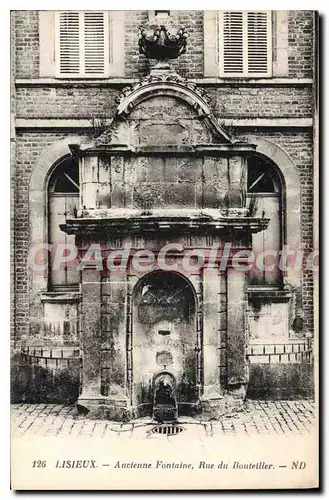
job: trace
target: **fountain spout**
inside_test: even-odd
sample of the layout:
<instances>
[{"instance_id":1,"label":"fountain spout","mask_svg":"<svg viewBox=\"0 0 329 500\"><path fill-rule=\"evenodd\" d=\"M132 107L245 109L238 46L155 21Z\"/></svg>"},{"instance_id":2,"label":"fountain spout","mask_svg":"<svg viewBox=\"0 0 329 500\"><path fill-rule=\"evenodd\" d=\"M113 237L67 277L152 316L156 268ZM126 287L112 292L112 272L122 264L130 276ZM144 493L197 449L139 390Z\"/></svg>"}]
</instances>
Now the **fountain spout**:
<instances>
[{"instance_id":1,"label":"fountain spout","mask_svg":"<svg viewBox=\"0 0 329 500\"><path fill-rule=\"evenodd\" d=\"M162 372L155 377L153 383L153 419L159 423L168 422L175 422L178 417L178 408L177 401L176 382L174 376L168 372Z\"/></svg>"}]
</instances>

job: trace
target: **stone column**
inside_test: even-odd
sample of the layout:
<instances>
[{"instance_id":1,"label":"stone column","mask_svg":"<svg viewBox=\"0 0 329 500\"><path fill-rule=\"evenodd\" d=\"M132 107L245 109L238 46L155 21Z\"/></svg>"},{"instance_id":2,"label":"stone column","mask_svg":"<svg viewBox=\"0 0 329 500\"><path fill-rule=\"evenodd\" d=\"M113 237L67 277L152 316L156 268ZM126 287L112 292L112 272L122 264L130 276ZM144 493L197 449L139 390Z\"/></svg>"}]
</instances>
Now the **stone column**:
<instances>
[{"instance_id":1,"label":"stone column","mask_svg":"<svg viewBox=\"0 0 329 500\"><path fill-rule=\"evenodd\" d=\"M236 270L229 266L227 273L227 382L228 386L239 386L246 383L246 327L245 322L246 300L246 280L244 271L240 270Z\"/></svg>"},{"instance_id":2,"label":"stone column","mask_svg":"<svg viewBox=\"0 0 329 500\"><path fill-rule=\"evenodd\" d=\"M82 392L78 400L78 405L90 410L96 405L103 401L104 397L100 395L101 385L101 309L101 279L99 270L92 268L85 268L82 272L82 288L81 317L82 322L81 327L82 334L81 338L82 360Z\"/></svg>"},{"instance_id":3,"label":"stone column","mask_svg":"<svg viewBox=\"0 0 329 500\"><path fill-rule=\"evenodd\" d=\"M220 384L220 378L218 352L218 346L219 342L218 335L218 294L220 290L220 280L217 268L213 267L205 267L203 270L203 320L204 324L203 329L203 382L204 384L203 399L216 398L221 397Z\"/></svg>"}]
</instances>

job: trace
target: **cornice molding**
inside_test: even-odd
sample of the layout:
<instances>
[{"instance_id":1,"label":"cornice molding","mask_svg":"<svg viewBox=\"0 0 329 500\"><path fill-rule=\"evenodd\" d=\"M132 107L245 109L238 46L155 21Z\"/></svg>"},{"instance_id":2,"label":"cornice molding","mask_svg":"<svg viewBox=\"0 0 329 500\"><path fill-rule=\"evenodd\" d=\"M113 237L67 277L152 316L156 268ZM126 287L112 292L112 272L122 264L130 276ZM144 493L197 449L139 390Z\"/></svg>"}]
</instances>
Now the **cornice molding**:
<instances>
[{"instance_id":1,"label":"cornice molding","mask_svg":"<svg viewBox=\"0 0 329 500\"><path fill-rule=\"evenodd\" d=\"M104 234L104 230L108 234L129 234L138 232L149 233L173 232L174 231L183 232L188 231L191 233L206 229L213 231L228 232L232 231L237 232L245 232L256 233L265 230L269 223L269 219L265 218L255 218L239 216L229 216L225 217L220 214L217 218L201 214L193 216L182 215L181 217L168 215L156 216L149 215L145 216L132 215L125 217L106 217L90 218L84 217L72 219L67 219L65 223L60 225L61 230L69 234Z\"/></svg>"},{"instance_id":2,"label":"cornice molding","mask_svg":"<svg viewBox=\"0 0 329 500\"><path fill-rule=\"evenodd\" d=\"M214 144L199 144L194 146L184 145L179 147L175 146L152 146L130 147L125 144L101 144L98 146L86 143L78 144L70 144L69 146L72 156L123 156L152 156L155 154L162 154L178 156L218 156L222 153L226 155L238 155L249 154L256 150L256 145L250 143L240 142L232 142L234 143Z\"/></svg>"},{"instance_id":3,"label":"cornice molding","mask_svg":"<svg viewBox=\"0 0 329 500\"><path fill-rule=\"evenodd\" d=\"M222 118L221 122L224 126L245 127L289 127L296 128L313 127L313 121L311 117L296 118L294 117L283 117L281 116L268 118L264 117L250 118ZM72 129L79 128L86 129L93 128L93 122L91 119L83 118L44 118L40 117L30 118L25 118L19 117L14 120L14 126L19 129L30 128L30 129L37 128L61 128ZM108 119L107 125L111 125L112 119Z\"/></svg>"},{"instance_id":4,"label":"cornice molding","mask_svg":"<svg viewBox=\"0 0 329 500\"><path fill-rule=\"evenodd\" d=\"M111 87L131 85L138 83L138 79L132 78L118 77L116 78L93 79L79 78L74 78L70 79L64 78L40 78L22 79L16 78L15 83L16 87L58 87ZM312 86L314 82L312 78L263 78L259 79L253 78L230 78L208 77L193 79L189 79L189 82L199 85L232 86L250 87L261 86L273 87L278 86Z\"/></svg>"}]
</instances>

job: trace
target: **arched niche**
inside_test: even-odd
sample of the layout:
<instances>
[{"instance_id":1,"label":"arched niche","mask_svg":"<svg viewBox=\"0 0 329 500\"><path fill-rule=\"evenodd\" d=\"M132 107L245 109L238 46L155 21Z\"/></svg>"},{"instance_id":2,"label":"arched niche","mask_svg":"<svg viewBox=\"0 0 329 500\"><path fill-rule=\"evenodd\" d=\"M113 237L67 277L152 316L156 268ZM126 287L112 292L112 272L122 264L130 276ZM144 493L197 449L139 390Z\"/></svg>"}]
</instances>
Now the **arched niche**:
<instances>
[{"instance_id":1,"label":"arched niche","mask_svg":"<svg viewBox=\"0 0 329 500\"><path fill-rule=\"evenodd\" d=\"M150 409L153 402L153 383L155 375L163 371L168 372L173 376L177 385L177 399L179 404L195 402L199 396L198 392L200 368L200 359L196 347L199 343L196 320L196 295L192 283L179 273L160 271L156 271L146 275L138 281L133 290L132 303L133 317L132 321L133 327L131 334L132 340L132 403L141 408Z\"/></svg>"}]
</instances>

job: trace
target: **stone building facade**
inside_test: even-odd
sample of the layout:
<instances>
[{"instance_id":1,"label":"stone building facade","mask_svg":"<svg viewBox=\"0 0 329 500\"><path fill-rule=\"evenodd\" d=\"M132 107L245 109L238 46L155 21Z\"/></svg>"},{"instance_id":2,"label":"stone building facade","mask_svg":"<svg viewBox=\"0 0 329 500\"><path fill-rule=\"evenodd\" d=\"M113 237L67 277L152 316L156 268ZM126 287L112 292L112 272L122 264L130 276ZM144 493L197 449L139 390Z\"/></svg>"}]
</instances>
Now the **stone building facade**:
<instances>
[{"instance_id":1,"label":"stone building facade","mask_svg":"<svg viewBox=\"0 0 329 500\"><path fill-rule=\"evenodd\" d=\"M13 11L12 18L12 376L13 401L77 401L81 408L116 419L126 419L154 412L164 386L178 414L195 413L215 417L243 403L244 398L310 397L313 392L314 271L311 266L290 265L279 270L279 252L288 249L308 256L316 246L314 234L314 190L316 147L314 139L315 89L316 14L311 11L127 11L95 12ZM186 49L168 65L144 56L141 28L162 40L158 26L186 34ZM235 270L232 251L266 253L272 266ZM67 257L63 244L76 248L79 270L68 262L58 265L58 256ZM165 269L158 264L159 253L169 244L170 252ZM220 265L225 243L230 247L226 268ZM84 262L92 244L97 262ZM106 266L111 251L122 256ZM136 253L142 262L137 271L132 262ZM123 266L124 251L129 248L129 256ZM196 265L202 252L202 265ZM101 266L97 251L101 247Z\"/></svg>"}]
</instances>

